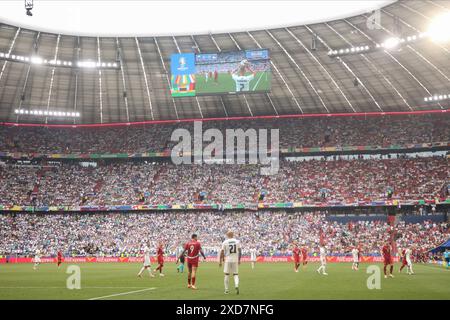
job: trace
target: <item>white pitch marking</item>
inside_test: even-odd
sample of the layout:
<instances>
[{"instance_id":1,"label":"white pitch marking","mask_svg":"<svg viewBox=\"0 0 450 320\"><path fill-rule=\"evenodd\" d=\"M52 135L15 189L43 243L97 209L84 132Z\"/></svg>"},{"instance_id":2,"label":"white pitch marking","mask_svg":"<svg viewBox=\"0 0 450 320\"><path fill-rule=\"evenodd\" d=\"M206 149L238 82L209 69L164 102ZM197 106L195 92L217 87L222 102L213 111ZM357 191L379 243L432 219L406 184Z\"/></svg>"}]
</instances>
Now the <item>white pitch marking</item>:
<instances>
[{"instance_id":1,"label":"white pitch marking","mask_svg":"<svg viewBox=\"0 0 450 320\"><path fill-rule=\"evenodd\" d=\"M154 290L157 288L153 287L152 288L148 288L140 290L138 290L127 292L115 294L104 296L87 299L90 300L98 300L112 297L126 295L141 292L152 290Z\"/></svg>"},{"instance_id":2,"label":"white pitch marking","mask_svg":"<svg viewBox=\"0 0 450 320\"><path fill-rule=\"evenodd\" d=\"M32 286L24 286L6 287L1 286L0 289L66 289L66 287L46 287L40 286L42 287ZM144 288L142 287L83 287L82 285L81 289L135 289Z\"/></svg>"},{"instance_id":3,"label":"white pitch marking","mask_svg":"<svg viewBox=\"0 0 450 320\"><path fill-rule=\"evenodd\" d=\"M254 86L252 91L256 91L255 90L261 79L263 75L263 73L262 73Z\"/></svg>"}]
</instances>

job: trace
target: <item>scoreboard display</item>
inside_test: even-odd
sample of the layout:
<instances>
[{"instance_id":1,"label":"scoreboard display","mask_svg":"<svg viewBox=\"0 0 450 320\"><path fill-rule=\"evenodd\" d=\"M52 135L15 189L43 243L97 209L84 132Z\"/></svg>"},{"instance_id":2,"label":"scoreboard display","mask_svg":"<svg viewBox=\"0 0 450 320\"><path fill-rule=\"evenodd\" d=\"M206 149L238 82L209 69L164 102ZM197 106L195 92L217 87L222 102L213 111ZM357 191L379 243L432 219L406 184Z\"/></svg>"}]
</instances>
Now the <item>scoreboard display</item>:
<instances>
[{"instance_id":1,"label":"scoreboard display","mask_svg":"<svg viewBox=\"0 0 450 320\"><path fill-rule=\"evenodd\" d=\"M269 53L269 49L256 49L231 52L201 53L197 54L193 53L173 54L171 57L171 93L173 97L179 97L223 94L253 93L258 92L269 92L271 88L271 66Z\"/></svg>"}]
</instances>

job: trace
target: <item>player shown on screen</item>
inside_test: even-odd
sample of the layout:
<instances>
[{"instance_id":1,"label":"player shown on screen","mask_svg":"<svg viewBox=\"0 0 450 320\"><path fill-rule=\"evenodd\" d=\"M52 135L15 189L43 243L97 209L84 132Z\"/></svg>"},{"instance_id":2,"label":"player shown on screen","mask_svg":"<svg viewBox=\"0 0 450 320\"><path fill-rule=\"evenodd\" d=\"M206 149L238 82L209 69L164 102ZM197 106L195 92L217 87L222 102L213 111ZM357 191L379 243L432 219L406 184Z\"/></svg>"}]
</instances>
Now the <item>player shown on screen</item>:
<instances>
[{"instance_id":1,"label":"player shown on screen","mask_svg":"<svg viewBox=\"0 0 450 320\"><path fill-rule=\"evenodd\" d=\"M247 60L242 60L239 64L239 66L233 71L232 72L232 78L235 82L236 86L236 92L250 91L250 83L254 78L256 73L251 69L250 64ZM245 74L250 73L249 76Z\"/></svg>"},{"instance_id":2,"label":"player shown on screen","mask_svg":"<svg viewBox=\"0 0 450 320\"><path fill-rule=\"evenodd\" d=\"M182 253L179 258L187 252L186 260L187 258L188 274L188 288L197 289L195 285L196 279L196 274L199 262L199 258L200 254L206 261L206 258L203 252L201 247L201 243L197 239L197 235L192 233L191 239L192 240L185 244L184 249Z\"/></svg>"},{"instance_id":3,"label":"player shown on screen","mask_svg":"<svg viewBox=\"0 0 450 320\"><path fill-rule=\"evenodd\" d=\"M137 276L140 277L141 277L144 270L148 270L150 277L154 277L154 275L152 272L151 267L150 254L150 250L148 246L145 246L143 250L143 265Z\"/></svg>"},{"instance_id":4,"label":"player shown on screen","mask_svg":"<svg viewBox=\"0 0 450 320\"><path fill-rule=\"evenodd\" d=\"M220 254L219 266L221 267L224 261L224 278L225 294L229 294L229 276L232 272L233 275L236 293L239 294L239 282L238 267L240 263L241 257L241 246L240 241L234 238L234 234L231 230L226 233L227 239L223 242Z\"/></svg>"}]
</instances>

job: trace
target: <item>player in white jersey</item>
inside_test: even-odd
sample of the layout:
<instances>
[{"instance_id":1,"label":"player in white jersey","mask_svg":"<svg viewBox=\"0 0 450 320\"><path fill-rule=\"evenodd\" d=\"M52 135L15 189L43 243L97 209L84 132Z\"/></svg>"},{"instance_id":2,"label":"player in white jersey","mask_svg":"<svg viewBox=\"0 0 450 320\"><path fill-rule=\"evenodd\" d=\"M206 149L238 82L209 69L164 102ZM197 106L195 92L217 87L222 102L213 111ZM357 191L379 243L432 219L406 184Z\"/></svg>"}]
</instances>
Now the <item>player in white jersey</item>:
<instances>
[{"instance_id":1,"label":"player in white jersey","mask_svg":"<svg viewBox=\"0 0 450 320\"><path fill-rule=\"evenodd\" d=\"M236 92L249 91L250 91L250 83L254 78L255 76L255 72L250 68L249 63L245 60L243 60L239 65L239 66L236 70L232 72L232 78L235 82L236 86ZM246 75L246 71L248 71L252 74Z\"/></svg>"},{"instance_id":2,"label":"player in white jersey","mask_svg":"<svg viewBox=\"0 0 450 320\"><path fill-rule=\"evenodd\" d=\"M411 258L412 250L409 248L407 248L402 251L400 251L400 255L402 263L402 264L400 268L400 273L405 266L407 267L407 274L412 275L410 274L414 274L414 273L412 269L412 263Z\"/></svg>"},{"instance_id":3,"label":"player in white jersey","mask_svg":"<svg viewBox=\"0 0 450 320\"><path fill-rule=\"evenodd\" d=\"M255 248L251 248L253 249L250 249L250 256L251 266L253 270L255 268L255 264L257 260L257 250Z\"/></svg>"},{"instance_id":4,"label":"player in white jersey","mask_svg":"<svg viewBox=\"0 0 450 320\"><path fill-rule=\"evenodd\" d=\"M359 252L358 248L354 247L351 252L353 261L352 267L352 271L353 270L357 271L359 267Z\"/></svg>"},{"instance_id":5,"label":"player in white jersey","mask_svg":"<svg viewBox=\"0 0 450 320\"><path fill-rule=\"evenodd\" d=\"M36 270L37 270L37 268L41 262L41 254L40 250L36 250L34 260L34 264L33 269Z\"/></svg>"},{"instance_id":6,"label":"player in white jersey","mask_svg":"<svg viewBox=\"0 0 450 320\"><path fill-rule=\"evenodd\" d=\"M326 249L324 246L320 246L319 249L320 261L321 265L317 270L317 271L320 275L321 272L323 275L328 275L326 272L326 253L327 255Z\"/></svg>"},{"instance_id":7,"label":"player in white jersey","mask_svg":"<svg viewBox=\"0 0 450 320\"><path fill-rule=\"evenodd\" d=\"M411 258L412 250L409 248L408 247L405 251L405 255L407 264L407 270L409 275L414 274L412 267L412 262Z\"/></svg>"},{"instance_id":8,"label":"player in white jersey","mask_svg":"<svg viewBox=\"0 0 450 320\"><path fill-rule=\"evenodd\" d=\"M224 261L224 278L225 294L228 294L229 278L230 273L233 274L236 293L239 294L239 286L238 265L240 264L241 256L241 246L240 241L234 238L234 234L231 230L226 233L227 239L223 242L220 255L219 267Z\"/></svg>"},{"instance_id":9,"label":"player in white jersey","mask_svg":"<svg viewBox=\"0 0 450 320\"><path fill-rule=\"evenodd\" d=\"M137 276L139 277L143 277L142 276L143 271L147 269L149 273L150 277L155 277L153 273L152 272L151 267L150 250L148 246L145 246L143 250L143 265Z\"/></svg>"}]
</instances>

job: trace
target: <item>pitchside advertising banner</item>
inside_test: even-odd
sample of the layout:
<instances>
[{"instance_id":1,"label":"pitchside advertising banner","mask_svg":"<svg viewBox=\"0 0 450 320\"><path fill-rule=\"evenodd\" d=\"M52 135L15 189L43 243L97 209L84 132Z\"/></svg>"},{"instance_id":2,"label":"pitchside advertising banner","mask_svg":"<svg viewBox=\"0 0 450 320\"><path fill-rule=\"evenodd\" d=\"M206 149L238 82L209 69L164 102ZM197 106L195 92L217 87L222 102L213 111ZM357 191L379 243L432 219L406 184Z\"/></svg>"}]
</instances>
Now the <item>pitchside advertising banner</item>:
<instances>
[{"instance_id":1,"label":"pitchside advertising banner","mask_svg":"<svg viewBox=\"0 0 450 320\"><path fill-rule=\"evenodd\" d=\"M232 52L201 53L197 54L193 53L172 54L171 58L171 93L173 97L180 97L206 95L269 92L271 88L271 69L270 58L268 49L257 49Z\"/></svg>"},{"instance_id":2,"label":"pitchside advertising banner","mask_svg":"<svg viewBox=\"0 0 450 320\"><path fill-rule=\"evenodd\" d=\"M68 263L142 263L143 261L142 257L65 257L63 262ZM265 263L286 262L294 262L293 256L279 256L263 257L257 257L257 262ZM13 264L18 263L31 263L34 261L32 257L8 257L10 258L0 257L0 263L9 263ZM343 263L341 262L349 263L353 262L352 257L348 256L327 256L327 262L332 263ZM382 262L383 258L380 256L362 256L359 261L368 263L377 262ZM48 257L41 258L41 263L57 263L57 258ZM318 262L320 261L318 256L313 256L308 258L308 262ZM164 262L176 262L176 257L166 257ZM206 262L218 262L217 257L207 257ZM246 256L242 258L242 262L250 262L250 257ZM152 257L151 259L152 263L157 263L156 259ZM393 261L398 262L398 257L395 257Z\"/></svg>"}]
</instances>

